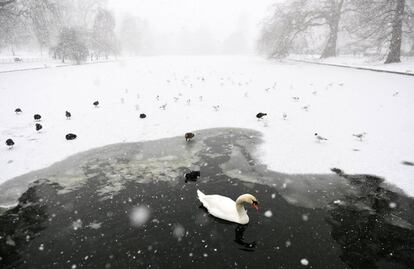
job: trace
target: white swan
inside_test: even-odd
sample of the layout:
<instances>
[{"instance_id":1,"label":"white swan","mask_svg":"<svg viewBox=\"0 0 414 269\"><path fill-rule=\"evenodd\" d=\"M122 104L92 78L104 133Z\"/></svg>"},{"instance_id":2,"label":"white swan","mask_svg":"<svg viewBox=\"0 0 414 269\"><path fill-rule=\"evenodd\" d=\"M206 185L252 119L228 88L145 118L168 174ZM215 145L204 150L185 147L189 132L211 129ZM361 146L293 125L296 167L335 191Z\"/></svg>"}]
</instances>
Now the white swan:
<instances>
[{"instance_id":1,"label":"white swan","mask_svg":"<svg viewBox=\"0 0 414 269\"><path fill-rule=\"evenodd\" d=\"M246 224L249 222L249 218L243 205L244 203L251 204L258 211L258 204L257 200L253 195L249 194L243 194L237 198L236 202L229 198L224 196L218 195L206 195L199 190L197 191L198 198L210 214L218 218L237 223L242 224Z\"/></svg>"}]
</instances>

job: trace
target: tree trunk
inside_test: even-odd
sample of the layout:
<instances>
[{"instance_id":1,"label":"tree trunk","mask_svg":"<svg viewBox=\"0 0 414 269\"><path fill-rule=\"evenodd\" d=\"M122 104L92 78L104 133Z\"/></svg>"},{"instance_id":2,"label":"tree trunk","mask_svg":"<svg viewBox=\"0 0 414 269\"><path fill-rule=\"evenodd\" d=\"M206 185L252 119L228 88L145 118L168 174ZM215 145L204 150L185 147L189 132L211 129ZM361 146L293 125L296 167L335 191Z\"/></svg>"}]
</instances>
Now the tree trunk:
<instances>
[{"instance_id":1,"label":"tree trunk","mask_svg":"<svg viewBox=\"0 0 414 269\"><path fill-rule=\"evenodd\" d=\"M336 17L330 26L330 31L328 40L326 45L321 55L321 59L332 57L335 57L336 55L337 44L338 34L339 24L340 18L338 17Z\"/></svg>"},{"instance_id":2,"label":"tree trunk","mask_svg":"<svg viewBox=\"0 0 414 269\"><path fill-rule=\"evenodd\" d=\"M332 2L331 11L327 18L326 17L330 32L329 33L329 37L326 45L321 55L322 60L324 58L335 57L336 55L339 27L340 19L341 21L342 10L345 0L341 0L338 2Z\"/></svg>"},{"instance_id":3,"label":"tree trunk","mask_svg":"<svg viewBox=\"0 0 414 269\"><path fill-rule=\"evenodd\" d=\"M411 47L408 53L408 56L414 56L414 39L412 39Z\"/></svg>"},{"instance_id":4,"label":"tree trunk","mask_svg":"<svg viewBox=\"0 0 414 269\"><path fill-rule=\"evenodd\" d=\"M401 51L402 39L402 32L403 18L405 6L405 0L397 0L396 9L392 25L391 41L390 42L389 50L385 64L394 63L396 63L400 62Z\"/></svg>"}]
</instances>

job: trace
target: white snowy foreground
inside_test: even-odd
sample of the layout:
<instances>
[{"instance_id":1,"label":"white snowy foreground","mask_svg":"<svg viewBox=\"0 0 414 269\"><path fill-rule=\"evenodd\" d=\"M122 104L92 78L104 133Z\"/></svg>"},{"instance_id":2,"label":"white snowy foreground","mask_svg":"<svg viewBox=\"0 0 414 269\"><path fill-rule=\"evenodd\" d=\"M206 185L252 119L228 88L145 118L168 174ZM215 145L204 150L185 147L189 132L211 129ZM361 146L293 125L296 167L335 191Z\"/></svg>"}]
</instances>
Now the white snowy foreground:
<instances>
[{"instance_id":1,"label":"white snowy foreground","mask_svg":"<svg viewBox=\"0 0 414 269\"><path fill-rule=\"evenodd\" d=\"M185 132L215 127L238 127L254 129L264 133L264 143L256 155L274 171L292 173L330 173L330 168L337 167L349 173L368 173L384 177L414 197L414 167L403 165L402 161L414 162L414 77L307 64L279 63L253 57L207 56L163 56L130 59L109 63L6 73L0 75L0 183L30 171L40 169L78 152L114 143L150 140L180 135L184 136ZM41 114L43 130L37 134L33 117L35 113ZM17 145L11 150L4 144L7 138L12 138ZM65 135L70 132L79 135L75 141L65 141ZM258 112L268 112L267 118L259 121L255 117ZM314 135L315 131L329 141L317 142ZM361 141L351 134L367 132L366 137ZM72 119L66 120L65 110L72 112ZM13 111L18 107L24 111L17 116ZM96 109L92 104L96 99L101 103ZM146 119L139 119L140 112L148 115ZM165 110L160 107L166 104Z\"/></svg>"}]
</instances>

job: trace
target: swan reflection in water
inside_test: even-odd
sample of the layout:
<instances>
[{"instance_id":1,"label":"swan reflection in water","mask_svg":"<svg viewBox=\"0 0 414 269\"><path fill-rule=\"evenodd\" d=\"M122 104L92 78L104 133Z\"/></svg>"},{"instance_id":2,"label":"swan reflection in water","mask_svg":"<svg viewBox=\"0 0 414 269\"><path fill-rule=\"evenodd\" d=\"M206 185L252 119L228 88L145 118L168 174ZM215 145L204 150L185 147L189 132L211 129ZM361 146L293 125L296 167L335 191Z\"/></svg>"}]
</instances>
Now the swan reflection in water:
<instances>
[{"instance_id":1,"label":"swan reflection in water","mask_svg":"<svg viewBox=\"0 0 414 269\"><path fill-rule=\"evenodd\" d=\"M257 246L256 241L250 242L245 242L244 238L244 234L248 225L237 225L235 231L235 238L234 242L235 242L242 247L238 248L243 251L254 252Z\"/></svg>"}]
</instances>

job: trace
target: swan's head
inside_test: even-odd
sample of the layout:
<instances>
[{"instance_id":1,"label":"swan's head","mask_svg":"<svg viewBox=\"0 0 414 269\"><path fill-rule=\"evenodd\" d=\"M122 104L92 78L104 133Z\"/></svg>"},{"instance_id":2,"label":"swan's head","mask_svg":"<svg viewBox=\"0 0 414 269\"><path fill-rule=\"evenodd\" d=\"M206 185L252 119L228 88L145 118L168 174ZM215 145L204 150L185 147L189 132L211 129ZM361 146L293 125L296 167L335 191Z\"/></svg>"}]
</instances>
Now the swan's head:
<instances>
[{"instance_id":1,"label":"swan's head","mask_svg":"<svg viewBox=\"0 0 414 269\"><path fill-rule=\"evenodd\" d=\"M249 194L244 194L240 196L239 197L236 201L236 203L247 203L251 205L258 211L259 209L259 204L257 200L253 195Z\"/></svg>"}]
</instances>

